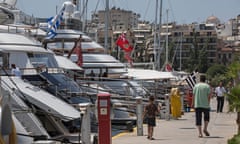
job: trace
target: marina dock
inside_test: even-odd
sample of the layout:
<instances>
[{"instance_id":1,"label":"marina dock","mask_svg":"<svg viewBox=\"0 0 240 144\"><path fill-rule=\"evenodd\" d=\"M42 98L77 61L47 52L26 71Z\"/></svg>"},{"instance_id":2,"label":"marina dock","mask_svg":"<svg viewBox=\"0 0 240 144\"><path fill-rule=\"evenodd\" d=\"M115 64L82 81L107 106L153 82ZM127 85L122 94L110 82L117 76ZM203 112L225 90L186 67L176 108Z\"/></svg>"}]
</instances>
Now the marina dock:
<instances>
[{"instance_id":1,"label":"marina dock","mask_svg":"<svg viewBox=\"0 0 240 144\"><path fill-rule=\"evenodd\" d=\"M122 133L112 138L112 144L227 144L227 140L233 137L237 132L237 127L236 120L237 114L233 112L228 112L228 105L225 100L225 104L223 113L216 113L216 98L211 99L211 107L210 120L209 124L208 129L210 136L201 138L198 137L198 131L195 125L195 112L185 112L182 117L177 120L170 119L170 120L161 119L157 119L157 125L154 129L154 136L155 140L147 140L147 126L148 125L144 124L143 128L143 136L137 136L137 131L135 128L133 132L128 132Z\"/></svg>"}]
</instances>

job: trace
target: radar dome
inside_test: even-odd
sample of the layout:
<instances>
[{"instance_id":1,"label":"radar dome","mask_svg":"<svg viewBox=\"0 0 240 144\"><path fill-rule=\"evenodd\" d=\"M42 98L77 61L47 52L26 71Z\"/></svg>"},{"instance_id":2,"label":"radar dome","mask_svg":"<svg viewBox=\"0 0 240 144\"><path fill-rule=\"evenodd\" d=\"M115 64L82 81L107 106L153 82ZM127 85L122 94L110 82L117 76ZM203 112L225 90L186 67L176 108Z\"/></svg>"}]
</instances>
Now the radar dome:
<instances>
[{"instance_id":1,"label":"radar dome","mask_svg":"<svg viewBox=\"0 0 240 144\"><path fill-rule=\"evenodd\" d=\"M220 20L216 17L215 16L211 16L207 18L206 23L211 24L220 24Z\"/></svg>"},{"instance_id":2,"label":"radar dome","mask_svg":"<svg viewBox=\"0 0 240 144\"><path fill-rule=\"evenodd\" d=\"M63 6L65 6L65 11L63 11L69 14L72 14L73 13L75 9L75 5L70 1L67 1L63 3Z\"/></svg>"}]
</instances>

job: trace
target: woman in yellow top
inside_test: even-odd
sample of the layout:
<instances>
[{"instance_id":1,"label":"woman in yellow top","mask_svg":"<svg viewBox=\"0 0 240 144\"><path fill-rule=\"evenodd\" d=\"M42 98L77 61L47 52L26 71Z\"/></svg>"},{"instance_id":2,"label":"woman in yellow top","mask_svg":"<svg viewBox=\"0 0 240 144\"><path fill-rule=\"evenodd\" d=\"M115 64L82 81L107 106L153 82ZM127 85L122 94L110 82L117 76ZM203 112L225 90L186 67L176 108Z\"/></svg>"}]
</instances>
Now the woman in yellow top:
<instances>
[{"instance_id":1,"label":"woman in yellow top","mask_svg":"<svg viewBox=\"0 0 240 144\"><path fill-rule=\"evenodd\" d=\"M180 117L181 117L181 105L182 107L180 93L178 89L179 88L173 88L171 89L170 98L171 110L172 118L176 119Z\"/></svg>"}]
</instances>

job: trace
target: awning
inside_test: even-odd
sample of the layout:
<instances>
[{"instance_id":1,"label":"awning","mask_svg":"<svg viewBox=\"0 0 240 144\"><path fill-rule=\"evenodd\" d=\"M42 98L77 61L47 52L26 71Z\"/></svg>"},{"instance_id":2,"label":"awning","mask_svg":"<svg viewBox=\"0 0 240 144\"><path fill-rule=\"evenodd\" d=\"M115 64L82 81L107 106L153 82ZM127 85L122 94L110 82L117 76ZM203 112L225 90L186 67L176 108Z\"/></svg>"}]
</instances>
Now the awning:
<instances>
[{"instance_id":1,"label":"awning","mask_svg":"<svg viewBox=\"0 0 240 144\"><path fill-rule=\"evenodd\" d=\"M69 70L81 70L82 72L83 69L69 59L63 56L56 56L55 54L55 57L60 68L66 69Z\"/></svg>"},{"instance_id":2,"label":"awning","mask_svg":"<svg viewBox=\"0 0 240 144\"><path fill-rule=\"evenodd\" d=\"M151 80L166 79L176 79L178 78L171 73L173 72L163 72L154 70L144 69L128 69L128 71L126 75L129 77L131 77L136 80Z\"/></svg>"}]
</instances>

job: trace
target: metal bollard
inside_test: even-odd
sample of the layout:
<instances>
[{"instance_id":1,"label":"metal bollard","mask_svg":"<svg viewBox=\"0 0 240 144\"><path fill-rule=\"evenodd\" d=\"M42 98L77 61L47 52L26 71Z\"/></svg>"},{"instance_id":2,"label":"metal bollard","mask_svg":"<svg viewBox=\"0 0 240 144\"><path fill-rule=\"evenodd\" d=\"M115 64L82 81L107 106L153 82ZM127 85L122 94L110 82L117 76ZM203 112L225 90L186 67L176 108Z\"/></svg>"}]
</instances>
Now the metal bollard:
<instances>
[{"instance_id":1,"label":"metal bollard","mask_svg":"<svg viewBox=\"0 0 240 144\"><path fill-rule=\"evenodd\" d=\"M182 92L180 92L181 100L181 110L182 114L183 114L185 110L184 107L184 93Z\"/></svg>"},{"instance_id":2,"label":"metal bollard","mask_svg":"<svg viewBox=\"0 0 240 144\"><path fill-rule=\"evenodd\" d=\"M136 109L137 123L137 136L143 136L143 120L142 116L143 114L143 110L142 97L136 97Z\"/></svg>"},{"instance_id":3,"label":"metal bollard","mask_svg":"<svg viewBox=\"0 0 240 144\"><path fill-rule=\"evenodd\" d=\"M165 114L165 118L166 120L170 120L170 101L169 94L165 94L165 103L166 107Z\"/></svg>"},{"instance_id":4,"label":"metal bollard","mask_svg":"<svg viewBox=\"0 0 240 144\"><path fill-rule=\"evenodd\" d=\"M81 104L80 108L82 117L81 116L82 120L81 133L81 138L82 144L90 144L91 142L91 129L90 114L91 109L90 105L92 104Z\"/></svg>"}]
</instances>

